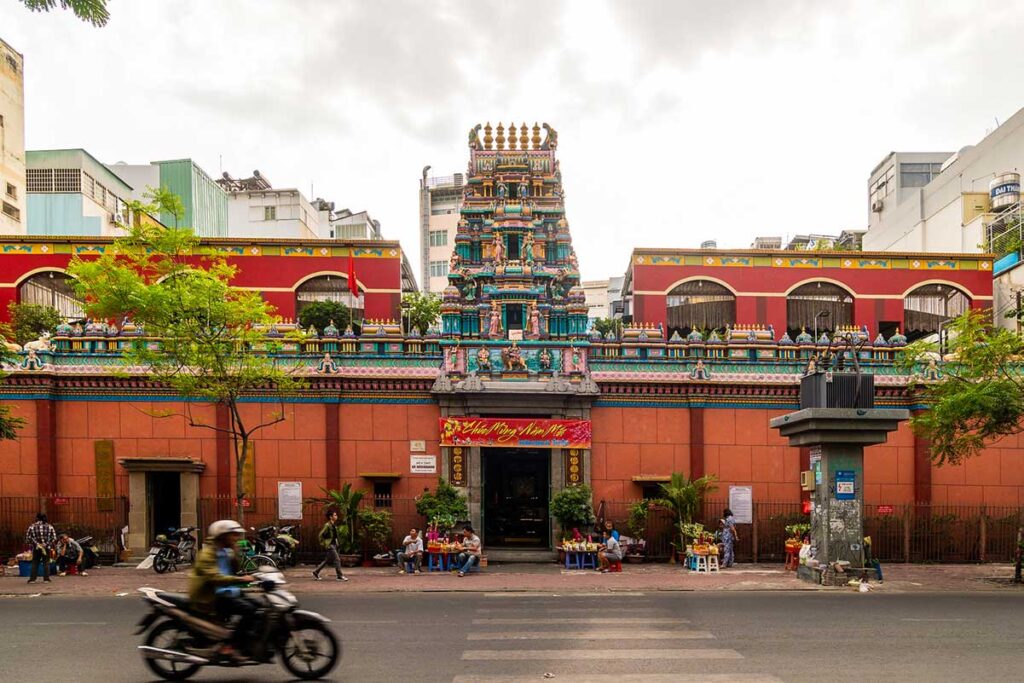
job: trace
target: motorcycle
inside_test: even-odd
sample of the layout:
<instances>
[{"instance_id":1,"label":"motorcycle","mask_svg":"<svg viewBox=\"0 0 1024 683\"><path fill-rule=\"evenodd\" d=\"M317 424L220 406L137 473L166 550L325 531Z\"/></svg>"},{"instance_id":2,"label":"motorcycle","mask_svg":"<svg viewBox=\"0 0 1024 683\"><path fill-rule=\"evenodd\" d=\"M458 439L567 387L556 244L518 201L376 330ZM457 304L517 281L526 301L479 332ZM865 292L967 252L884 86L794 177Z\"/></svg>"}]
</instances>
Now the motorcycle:
<instances>
[{"instance_id":1,"label":"motorcycle","mask_svg":"<svg viewBox=\"0 0 1024 683\"><path fill-rule=\"evenodd\" d=\"M197 538L193 533L197 527L180 527L166 535L161 534L155 538L154 545L150 550L150 555L153 555L153 569L160 574L170 571L177 571L177 564L189 564L194 562L197 545Z\"/></svg>"},{"instance_id":2,"label":"motorcycle","mask_svg":"<svg viewBox=\"0 0 1024 683\"><path fill-rule=\"evenodd\" d=\"M299 543L293 534L295 526L278 527L271 525L257 529L249 527L255 534L254 546L256 553L266 556L274 560L274 565L278 567L293 566L297 563L296 549Z\"/></svg>"},{"instance_id":3,"label":"motorcycle","mask_svg":"<svg viewBox=\"0 0 1024 683\"><path fill-rule=\"evenodd\" d=\"M95 546L94 540L92 536L86 536L75 540L82 549L83 553L83 557L79 569L84 570L91 569L99 564L99 554Z\"/></svg>"},{"instance_id":4,"label":"motorcycle","mask_svg":"<svg viewBox=\"0 0 1024 683\"><path fill-rule=\"evenodd\" d=\"M246 589L248 597L257 601L259 605L253 624L225 622L191 610L187 596L164 592L149 587L139 588L151 610L139 623L136 635L147 633L139 649L148 668L164 680L186 680L205 666L252 666L269 663L278 655L286 671L299 679L312 680L326 676L341 658L341 644L327 624L329 620L316 613L300 609L294 595L283 588L286 582L280 572L268 567L254 573L259 589ZM222 645L231 639L232 629L245 627L262 636L255 637L245 653L221 654Z\"/></svg>"}]
</instances>

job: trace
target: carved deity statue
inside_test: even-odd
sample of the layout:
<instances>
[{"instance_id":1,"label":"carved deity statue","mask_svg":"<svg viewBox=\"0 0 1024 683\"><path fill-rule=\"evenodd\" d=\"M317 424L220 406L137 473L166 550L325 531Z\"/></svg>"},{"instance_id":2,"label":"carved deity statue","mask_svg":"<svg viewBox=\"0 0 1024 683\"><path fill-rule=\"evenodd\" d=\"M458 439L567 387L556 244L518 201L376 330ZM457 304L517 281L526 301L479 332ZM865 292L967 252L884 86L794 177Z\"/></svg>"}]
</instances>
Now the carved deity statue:
<instances>
[{"instance_id":1,"label":"carved deity statue","mask_svg":"<svg viewBox=\"0 0 1024 683\"><path fill-rule=\"evenodd\" d=\"M543 370L548 370L551 368L552 360L552 356L550 352L547 348L543 348L538 356L540 368Z\"/></svg>"},{"instance_id":2,"label":"carved deity statue","mask_svg":"<svg viewBox=\"0 0 1024 683\"><path fill-rule=\"evenodd\" d=\"M574 250L570 252L568 258L568 263L572 270L578 270L578 260Z\"/></svg>"},{"instance_id":3,"label":"carved deity statue","mask_svg":"<svg viewBox=\"0 0 1024 683\"><path fill-rule=\"evenodd\" d=\"M453 273L457 271L461 258L458 252L453 250L452 254L450 258L449 268L449 272Z\"/></svg>"},{"instance_id":4,"label":"carved deity statue","mask_svg":"<svg viewBox=\"0 0 1024 683\"><path fill-rule=\"evenodd\" d=\"M471 129L470 130L468 136L468 144L470 149L475 150L480 150L482 147L479 137L479 132L481 128L481 124L478 124Z\"/></svg>"},{"instance_id":5,"label":"carved deity statue","mask_svg":"<svg viewBox=\"0 0 1024 683\"><path fill-rule=\"evenodd\" d=\"M531 305L529 313L528 334L531 338L539 338L541 333L540 326L540 313L537 305L534 301Z\"/></svg>"},{"instance_id":6,"label":"carved deity statue","mask_svg":"<svg viewBox=\"0 0 1024 683\"><path fill-rule=\"evenodd\" d=\"M527 371L527 366L525 361L522 356L521 351L513 340L511 347L502 350L502 359L505 371Z\"/></svg>"},{"instance_id":7,"label":"carved deity statue","mask_svg":"<svg viewBox=\"0 0 1024 683\"><path fill-rule=\"evenodd\" d=\"M533 264L535 260L534 251L534 237L532 231L527 231L524 237L523 250L523 261L528 264Z\"/></svg>"},{"instance_id":8,"label":"carved deity statue","mask_svg":"<svg viewBox=\"0 0 1024 683\"><path fill-rule=\"evenodd\" d=\"M507 185L503 180L498 182L496 189L496 195L499 200L503 200L507 199L508 189Z\"/></svg>"},{"instance_id":9,"label":"carved deity statue","mask_svg":"<svg viewBox=\"0 0 1024 683\"><path fill-rule=\"evenodd\" d=\"M488 337L495 338L502 336L501 310L497 302L493 302L490 314L488 330Z\"/></svg>"},{"instance_id":10,"label":"carved deity statue","mask_svg":"<svg viewBox=\"0 0 1024 683\"><path fill-rule=\"evenodd\" d=\"M492 253L493 259L496 264L500 264L504 263L506 254L504 242L500 234L495 234L492 244Z\"/></svg>"},{"instance_id":11,"label":"carved deity statue","mask_svg":"<svg viewBox=\"0 0 1024 683\"><path fill-rule=\"evenodd\" d=\"M529 196L529 186L525 178L522 178L518 186L518 196L521 200Z\"/></svg>"},{"instance_id":12,"label":"carved deity statue","mask_svg":"<svg viewBox=\"0 0 1024 683\"><path fill-rule=\"evenodd\" d=\"M486 347L481 347L476 354L478 370L489 371L491 367L490 356L489 352Z\"/></svg>"}]
</instances>

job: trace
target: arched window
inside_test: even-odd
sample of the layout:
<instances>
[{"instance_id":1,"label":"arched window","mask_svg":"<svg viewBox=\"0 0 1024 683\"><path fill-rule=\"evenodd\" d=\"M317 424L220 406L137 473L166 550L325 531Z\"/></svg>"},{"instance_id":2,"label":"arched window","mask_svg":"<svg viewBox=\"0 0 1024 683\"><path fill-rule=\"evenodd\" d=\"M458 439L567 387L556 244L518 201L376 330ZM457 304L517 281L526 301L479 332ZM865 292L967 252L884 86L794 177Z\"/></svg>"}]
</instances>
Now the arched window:
<instances>
[{"instance_id":1,"label":"arched window","mask_svg":"<svg viewBox=\"0 0 1024 683\"><path fill-rule=\"evenodd\" d=\"M74 320L84 318L83 302L79 299L74 290L72 277L62 272L54 271L49 271L36 274L28 278L18 286L18 303L35 304L48 306L57 310L65 320Z\"/></svg>"},{"instance_id":2,"label":"arched window","mask_svg":"<svg viewBox=\"0 0 1024 683\"><path fill-rule=\"evenodd\" d=\"M723 329L736 323L736 304L735 297L731 291L722 285L709 280L693 280L676 286L667 294L667 321L670 335L677 331L683 336L687 335L692 329L705 330Z\"/></svg>"},{"instance_id":3,"label":"arched window","mask_svg":"<svg viewBox=\"0 0 1024 683\"><path fill-rule=\"evenodd\" d=\"M970 298L958 288L946 284L934 283L920 286L908 293L904 300L904 327L903 334L907 336L909 342L929 335L938 333L940 324L962 314L970 308Z\"/></svg>"},{"instance_id":4,"label":"arched window","mask_svg":"<svg viewBox=\"0 0 1024 683\"><path fill-rule=\"evenodd\" d=\"M831 333L836 327L853 325L853 297L847 290L833 283L820 281L807 283L796 288L787 297L787 331L792 339L804 329L812 333L816 330L819 337L823 331Z\"/></svg>"},{"instance_id":5,"label":"arched window","mask_svg":"<svg viewBox=\"0 0 1024 683\"><path fill-rule=\"evenodd\" d=\"M353 321L360 320L363 314L363 294L355 298L350 292L347 278L336 275L322 275L303 282L296 290L296 318L305 306L318 301L332 301L344 304L351 310Z\"/></svg>"}]
</instances>

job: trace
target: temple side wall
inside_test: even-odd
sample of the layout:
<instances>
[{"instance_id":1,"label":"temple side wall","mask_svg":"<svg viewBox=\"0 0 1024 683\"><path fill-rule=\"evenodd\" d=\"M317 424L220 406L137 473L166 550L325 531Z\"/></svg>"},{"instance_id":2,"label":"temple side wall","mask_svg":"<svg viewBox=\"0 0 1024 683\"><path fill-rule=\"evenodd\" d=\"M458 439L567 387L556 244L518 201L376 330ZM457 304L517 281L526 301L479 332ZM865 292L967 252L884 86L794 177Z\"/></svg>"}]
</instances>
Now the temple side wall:
<instances>
[{"instance_id":1,"label":"temple side wall","mask_svg":"<svg viewBox=\"0 0 1024 683\"><path fill-rule=\"evenodd\" d=\"M597 500L626 500L640 497L643 487L633 477L664 476L679 470L693 476L696 466L719 477L719 492L725 496L730 485L752 485L756 501L799 501L800 449L789 447L768 425L769 419L789 411L779 409L729 408L596 407L592 408L593 432L591 479ZM199 496L230 495L234 490L234 465L226 445L212 430L189 426L181 414L161 418L162 413L181 413L181 403L133 401L53 401L55 432L39 433L38 426L51 401L14 400L6 403L27 422L18 440L0 442L0 496L96 495L95 442L112 440L116 459L150 457L190 458L206 465L199 479ZM373 485L363 474L398 474L392 493L397 498L413 497L435 483L438 475L410 474L410 440L426 441L425 454L438 456L439 475L442 461L438 440L439 407L432 403L305 403L285 405L286 420L260 432L255 440L257 497L276 497L278 481L301 481L308 494L345 482L369 489ZM927 462L922 446L905 424L886 443L865 450L865 502L897 504L928 500L936 504L1024 505L1024 436L1008 436L963 465L936 467ZM267 419L280 408L275 404L249 404L244 407L246 417ZM120 465L115 466L115 495L129 495L129 475ZM216 424L216 411L208 406L193 406L193 420ZM338 421L337 437L329 429L332 410ZM702 430L692 421L700 415Z\"/></svg>"}]
</instances>

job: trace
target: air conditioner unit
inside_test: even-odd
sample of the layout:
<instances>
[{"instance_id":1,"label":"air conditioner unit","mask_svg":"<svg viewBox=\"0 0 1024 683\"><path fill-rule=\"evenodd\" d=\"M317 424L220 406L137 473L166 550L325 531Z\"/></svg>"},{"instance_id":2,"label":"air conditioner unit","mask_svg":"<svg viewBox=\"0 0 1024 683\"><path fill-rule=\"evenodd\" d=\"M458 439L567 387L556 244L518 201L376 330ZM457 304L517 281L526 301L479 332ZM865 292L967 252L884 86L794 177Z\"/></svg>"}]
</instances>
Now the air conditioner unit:
<instances>
[{"instance_id":1,"label":"air conditioner unit","mask_svg":"<svg viewBox=\"0 0 1024 683\"><path fill-rule=\"evenodd\" d=\"M800 483L802 491L813 491L815 487L814 476L814 472L810 470L800 472Z\"/></svg>"},{"instance_id":2,"label":"air conditioner unit","mask_svg":"<svg viewBox=\"0 0 1024 683\"><path fill-rule=\"evenodd\" d=\"M884 206L884 201L880 199L875 201L871 205L871 211L876 213L881 212Z\"/></svg>"}]
</instances>

